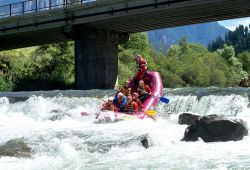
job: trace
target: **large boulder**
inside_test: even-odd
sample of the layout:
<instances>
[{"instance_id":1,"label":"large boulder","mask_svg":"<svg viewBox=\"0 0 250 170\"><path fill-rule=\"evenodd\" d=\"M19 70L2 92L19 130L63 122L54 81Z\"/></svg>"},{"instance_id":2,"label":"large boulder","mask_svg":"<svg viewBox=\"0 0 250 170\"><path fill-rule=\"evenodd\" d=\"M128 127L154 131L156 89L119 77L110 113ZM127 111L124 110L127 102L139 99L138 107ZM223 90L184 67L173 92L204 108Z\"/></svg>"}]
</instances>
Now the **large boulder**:
<instances>
[{"instance_id":1,"label":"large boulder","mask_svg":"<svg viewBox=\"0 0 250 170\"><path fill-rule=\"evenodd\" d=\"M179 115L178 123L182 125L184 124L191 125L195 123L198 118L201 118L199 117L201 116L190 113L183 113Z\"/></svg>"},{"instance_id":2,"label":"large boulder","mask_svg":"<svg viewBox=\"0 0 250 170\"><path fill-rule=\"evenodd\" d=\"M26 144L22 138L17 138L19 139L15 139L7 141L6 143L0 146L0 157L4 156L15 157L21 157L30 158L32 154L32 149Z\"/></svg>"},{"instance_id":3,"label":"large boulder","mask_svg":"<svg viewBox=\"0 0 250 170\"><path fill-rule=\"evenodd\" d=\"M205 142L227 141L237 141L243 139L244 136L248 134L247 123L241 119L231 118L226 118L221 116L213 115L208 115L197 119L194 124L188 126L185 131L183 141L197 141L199 137L200 138Z\"/></svg>"}]
</instances>

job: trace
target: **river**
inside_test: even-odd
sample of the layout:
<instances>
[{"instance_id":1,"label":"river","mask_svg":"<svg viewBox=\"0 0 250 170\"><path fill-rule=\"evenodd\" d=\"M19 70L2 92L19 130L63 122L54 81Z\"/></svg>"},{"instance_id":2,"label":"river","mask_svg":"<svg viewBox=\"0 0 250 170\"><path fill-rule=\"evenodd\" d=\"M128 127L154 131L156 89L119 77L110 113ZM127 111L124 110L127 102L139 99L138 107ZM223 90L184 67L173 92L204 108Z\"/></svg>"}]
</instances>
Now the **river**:
<instances>
[{"instance_id":1,"label":"river","mask_svg":"<svg viewBox=\"0 0 250 170\"><path fill-rule=\"evenodd\" d=\"M22 158L8 157L4 156L0 158L0 170L67 170L126 169L182 169L186 170L190 169L250 169L250 139L248 135L241 141L220 142L206 143L201 140L194 142L186 142L180 141L187 125L178 125L178 117L180 113L187 112L192 112L201 115L216 114L236 117L241 118L247 122L250 127L250 112L249 103L250 91L246 88L222 88L210 87L208 88L190 88L164 89L164 96L170 99L170 104L160 102L155 108L158 118L156 122L149 119L145 120L135 120L121 121L114 123L96 123L94 114L84 117L79 114L83 111L94 113L98 111L102 102L100 99L111 99L115 92L114 90L65 91L13 92L0 92L0 144L3 144L9 140L19 138L23 138L28 145L32 148L33 153L31 158ZM140 145L140 138L145 136L149 139L150 147L146 149ZM58 120L52 121L52 118L59 115Z\"/></svg>"}]
</instances>

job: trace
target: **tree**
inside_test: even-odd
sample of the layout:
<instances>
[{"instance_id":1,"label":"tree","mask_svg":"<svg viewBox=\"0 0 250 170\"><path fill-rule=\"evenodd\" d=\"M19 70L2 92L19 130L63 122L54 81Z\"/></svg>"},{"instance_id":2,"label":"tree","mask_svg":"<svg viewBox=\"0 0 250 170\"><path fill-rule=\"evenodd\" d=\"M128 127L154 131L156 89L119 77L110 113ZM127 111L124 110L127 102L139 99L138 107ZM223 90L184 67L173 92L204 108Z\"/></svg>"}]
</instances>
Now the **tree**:
<instances>
[{"instance_id":1,"label":"tree","mask_svg":"<svg viewBox=\"0 0 250 170\"><path fill-rule=\"evenodd\" d=\"M249 30L248 26L244 27L243 25L239 25L235 30L236 31L229 31L225 36L225 41L220 37L216 38L210 45L209 43L208 49L211 51L215 51L218 49L223 48L224 43L225 44L229 46L231 46L231 44L234 48L237 55L238 54L246 50L250 51L250 37Z\"/></svg>"},{"instance_id":2,"label":"tree","mask_svg":"<svg viewBox=\"0 0 250 170\"><path fill-rule=\"evenodd\" d=\"M45 45L41 46L33 53L33 57L40 65L37 66L37 69L34 76L35 76L39 79L53 80L64 81L68 83L73 83L74 81L74 46L73 42L62 42L64 43Z\"/></svg>"},{"instance_id":3,"label":"tree","mask_svg":"<svg viewBox=\"0 0 250 170\"><path fill-rule=\"evenodd\" d=\"M185 37L181 39L180 39L179 43L180 51L181 54L179 55L184 56L187 52L188 54L189 47L188 46L188 42L186 37Z\"/></svg>"},{"instance_id":4,"label":"tree","mask_svg":"<svg viewBox=\"0 0 250 170\"><path fill-rule=\"evenodd\" d=\"M218 54L224 58L225 58L226 61L229 61L230 58L235 57L235 51L233 47L232 46L224 45L223 49L218 49L217 52Z\"/></svg>"},{"instance_id":5,"label":"tree","mask_svg":"<svg viewBox=\"0 0 250 170\"><path fill-rule=\"evenodd\" d=\"M246 51L243 52L239 54L238 55L239 60L240 60L243 65L243 70L247 71L249 75L250 73L250 52Z\"/></svg>"},{"instance_id":6,"label":"tree","mask_svg":"<svg viewBox=\"0 0 250 170\"><path fill-rule=\"evenodd\" d=\"M217 51L215 50L219 49L223 48L224 43L225 43L223 39L222 39L220 35L217 39L216 37L216 40L212 42L212 43L208 45L208 49L211 51Z\"/></svg>"}]
</instances>

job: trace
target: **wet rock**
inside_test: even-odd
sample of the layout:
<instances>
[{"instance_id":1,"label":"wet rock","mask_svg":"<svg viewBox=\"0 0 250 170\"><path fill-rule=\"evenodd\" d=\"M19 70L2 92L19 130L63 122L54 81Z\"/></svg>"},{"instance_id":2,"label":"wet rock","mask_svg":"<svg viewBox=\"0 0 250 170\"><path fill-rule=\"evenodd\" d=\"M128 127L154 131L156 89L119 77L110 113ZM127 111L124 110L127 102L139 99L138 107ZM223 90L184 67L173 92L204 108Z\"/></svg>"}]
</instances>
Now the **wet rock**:
<instances>
[{"instance_id":1,"label":"wet rock","mask_svg":"<svg viewBox=\"0 0 250 170\"><path fill-rule=\"evenodd\" d=\"M148 147L149 149L149 142L148 138L143 138L143 140L142 138L140 142L143 147L147 149Z\"/></svg>"},{"instance_id":2,"label":"wet rock","mask_svg":"<svg viewBox=\"0 0 250 170\"><path fill-rule=\"evenodd\" d=\"M32 149L25 143L23 138L19 138L21 139L13 139L8 141L4 144L0 146L0 157L5 156L14 157L18 157L18 158L22 157L26 158L30 158L32 154Z\"/></svg>"},{"instance_id":3,"label":"wet rock","mask_svg":"<svg viewBox=\"0 0 250 170\"><path fill-rule=\"evenodd\" d=\"M141 135L136 137L132 137L121 141L109 141L87 142L87 147L88 151L92 153L95 152L106 153L110 151L112 147L119 147L124 148L122 147L127 147L134 144L139 145L147 149L148 148L152 146L152 141L148 134L144 134L146 135Z\"/></svg>"},{"instance_id":4,"label":"wet rock","mask_svg":"<svg viewBox=\"0 0 250 170\"><path fill-rule=\"evenodd\" d=\"M23 102L29 99L29 97L8 97L10 103L13 104L11 103Z\"/></svg>"},{"instance_id":5,"label":"wet rock","mask_svg":"<svg viewBox=\"0 0 250 170\"><path fill-rule=\"evenodd\" d=\"M198 118L201 118L199 117L201 116L190 113L183 113L179 115L178 123L182 125L184 124L191 125L195 123Z\"/></svg>"},{"instance_id":6,"label":"wet rock","mask_svg":"<svg viewBox=\"0 0 250 170\"><path fill-rule=\"evenodd\" d=\"M152 141L149 135L148 134L144 134L144 135L137 136L129 138L126 140L120 143L120 146L125 147L129 145L136 144L141 146L145 148L148 148L152 146L152 144L153 146Z\"/></svg>"},{"instance_id":7,"label":"wet rock","mask_svg":"<svg viewBox=\"0 0 250 170\"><path fill-rule=\"evenodd\" d=\"M49 120L53 121L60 120L64 119L66 115L67 116L71 116L69 114L65 113L61 112L63 111L55 110L53 110L49 113L53 114L49 117Z\"/></svg>"},{"instance_id":8,"label":"wet rock","mask_svg":"<svg viewBox=\"0 0 250 170\"><path fill-rule=\"evenodd\" d=\"M197 141L199 137L200 138L205 142L228 141L235 141L242 140L244 136L248 134L247 124L244 120L240 119L232 118L226 118L221 116L215 115L210 115L208 116L204 116L200 118L198 118L194 124L188 126L185 131L183 141Z\"/></svg>"}]
</instances>

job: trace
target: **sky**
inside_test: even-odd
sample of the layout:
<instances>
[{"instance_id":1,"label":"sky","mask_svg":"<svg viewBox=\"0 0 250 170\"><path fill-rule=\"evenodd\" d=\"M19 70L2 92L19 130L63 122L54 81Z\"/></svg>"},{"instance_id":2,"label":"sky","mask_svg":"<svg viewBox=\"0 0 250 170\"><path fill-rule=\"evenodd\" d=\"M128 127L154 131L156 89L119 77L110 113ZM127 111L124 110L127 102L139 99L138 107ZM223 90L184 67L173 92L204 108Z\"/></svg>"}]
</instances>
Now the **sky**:
<instances>
[{"instance_id":1,"label":"sky","mask_svg":"<svg viewBox=\"0 0 250 170\"><path fill-rule=\"evenodd\" d=\"M250 17L246 17L248 18L242 18L229 20L219 21L219 24L229 29L229 30L233 30L231 31L235 30L235 28L241 24L241 25L248 26L250 23Z\"/></svg>"}]
</instances>

